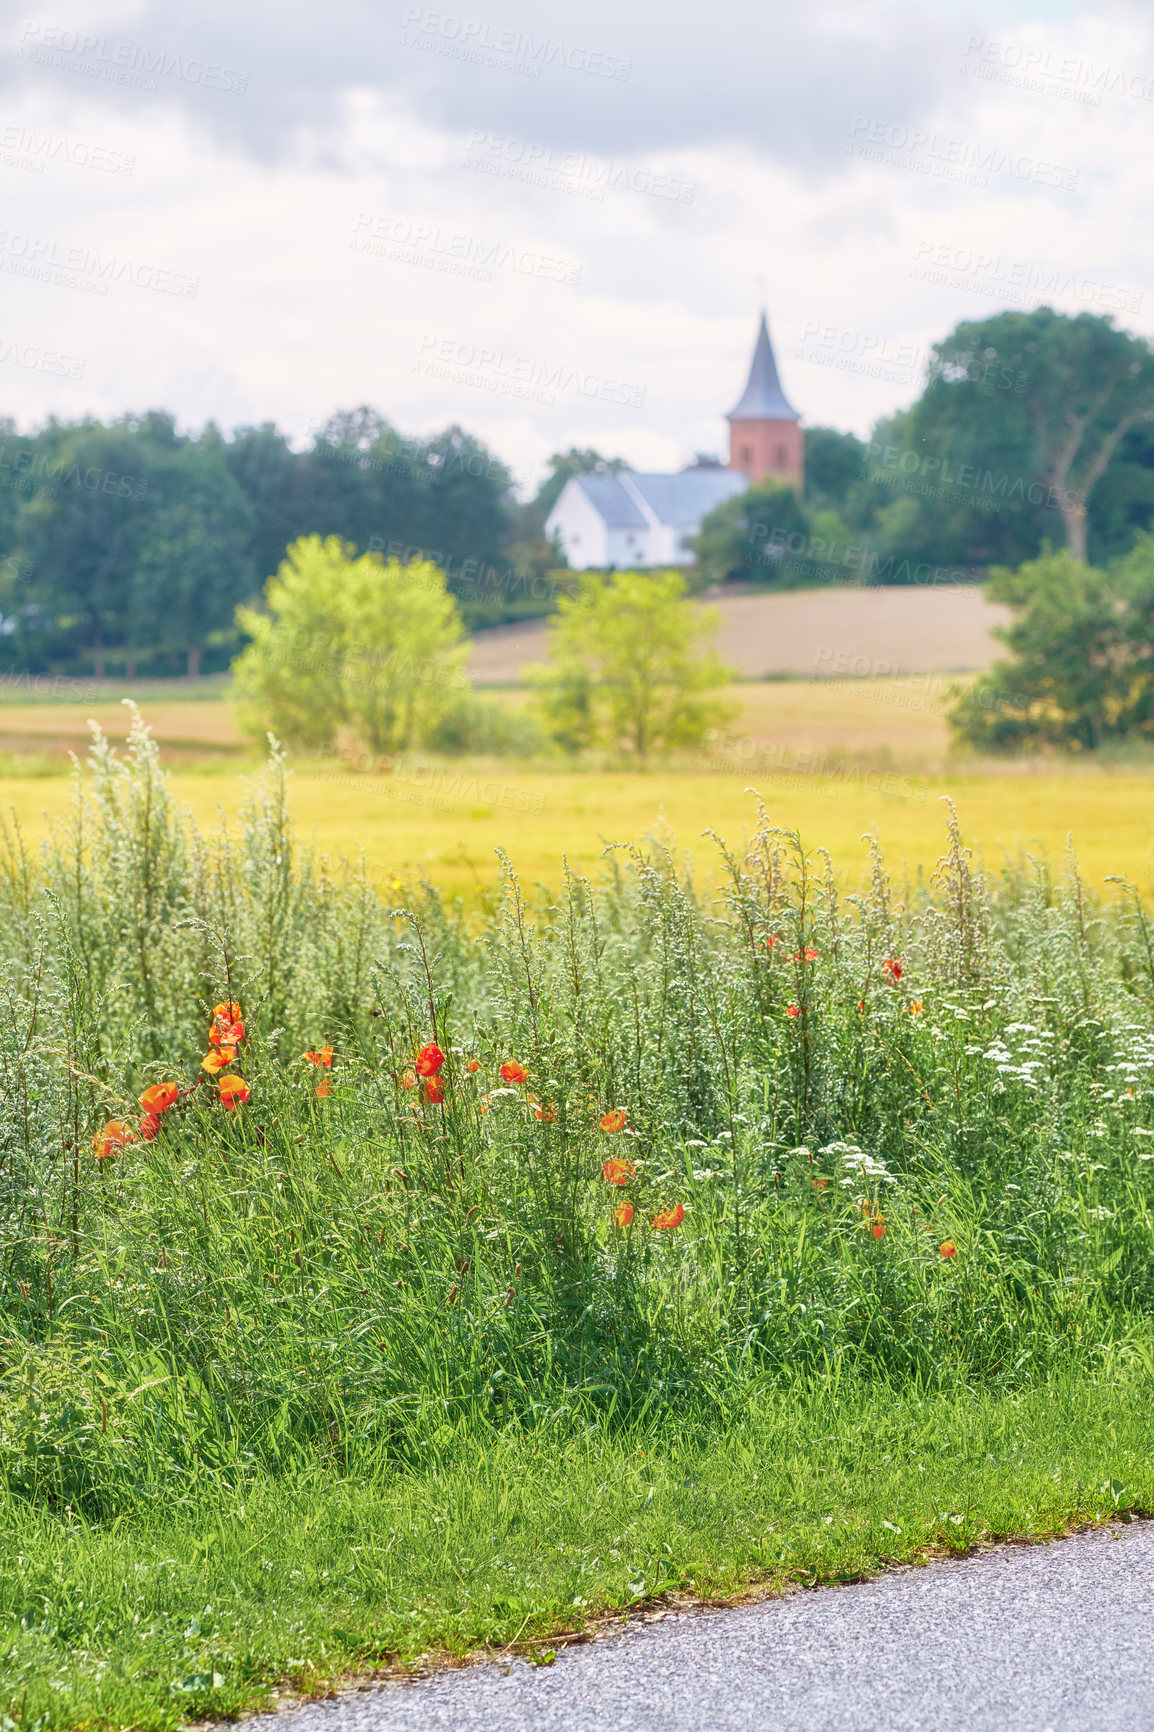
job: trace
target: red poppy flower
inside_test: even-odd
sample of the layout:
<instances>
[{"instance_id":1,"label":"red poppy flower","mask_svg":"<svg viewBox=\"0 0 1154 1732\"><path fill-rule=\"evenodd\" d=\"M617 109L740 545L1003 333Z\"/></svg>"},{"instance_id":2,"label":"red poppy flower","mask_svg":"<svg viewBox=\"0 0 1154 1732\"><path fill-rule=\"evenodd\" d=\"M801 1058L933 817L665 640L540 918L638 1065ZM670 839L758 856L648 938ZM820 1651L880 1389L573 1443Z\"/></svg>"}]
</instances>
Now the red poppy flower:
<instances>
[{"instance_id":1,"label":"red poppy flower","mask_svg":"<svg viewBox=\"0 0 1154 1732\"><path fill-rule=\"evenodd\" d=\"M882 972L896 982L902 978L903 972L903 967L899 959L891 958L882 963Z\"/></svg>"},{"instance_id":2,"label":"red poppy flower","mask_svg":"<svg viewBox=\"0 0 1154 1732\"><path fill-rule=\"evenodd\" d=\"M822 1191L829 1187L830 1181L828 1177L818 1177L810 1181L811 1185L815 1190Z\"/></svg>"},{"instance_id":3,"label":"red poppy flower","mask_svg":"<svg viewBox=\"0 0 1154 1732\"><path fill-rule=\"evenodd\" d=\"M625 1159L613 1158L604 1163L602 1170L603 1176L606 1181L617 1186L625 1186L635 1175L635 1166Z\"/></svg>"},{"instance_id":4,"label":"red poppy flower","mask_svg":"<svg viewBox=\"0 0 1154 1732\"><path fill-rule=\"evenodd\" d=\"M331 1067L334 1047L327 1046L320 1049L306 1052L304 1056L309 1063L315 1066Z\"/></svg>"},{"instance_id":5,"label":"red poppy flower","mask_svg":"<svg viewBox=\"0 0 1154 1732\"><path fill-rule=\"evenodd\" d=\"M883 1216L879 1215L872 1222L871 1226L872 1234L875 1239L879 1239L885 1235L886 1229L886 1224Z\"/></svg>"},{"instance_id":6,"label":"red poppy flower","mask_svg":"<svg viewBox=\"0 0 1154 1732\"><path fill-rule=\"evenodd\" d=\"M543 1106L535 1097L529 1096L528 1102L537 1120L546 1123L554 1123L556 1118L554 1103L548 1103Z\"/></svg>"},{"instance_id":7,"label":"red poppy flower","mask_svg":"<svg viewBox=\"0 0 1154 1732\"><path fill-rule=\"evenodd\" d=\"M799 1006L795 1003L786 1006L786 1015L792 1018L797 1018L800 1014Z\"/></svg>"},{"instance_id":8,"label":"red poppy flower","mask_svg":"<svg viewBox=\"0 0 1154 1732\"><path fill-rule=\"evenodd\" d=\"M812 962L818 958L818 953L816 949L806 946L803 953L800 951L790 956L789 960L792 962Z\"/></svg>"},{"instance_id":9,"label":"red poppy flower","mask_svg":"<svg viewBox=\"0 0 1154 1732\"><path fill-rule=\"evenodd\" d=\"M139 1134L142 1140L154 1140L161 1126L160 1116L152 1113L146 1113L142 1120Z\"/></svg>"},{"instance_id":10,"label":"red poppy flower","mask_svg":"<svg viewBox=\"0 0 1154 1732\"><path fill-rule=\"evenodd\" d=\"M332 1093L332 1083L331 1078L327 1076L323 1076L315 1087L314 1092L317 1097L322 1098L328 1098Z\"/></svg>"},{"instance_id":11,"label":"red poppy flower","mask_svg":"<svg viewBox=\"0 0 1154 1732\"><path fill-rule=\"evenodd\" d=\"M218 1087L221 1101L227 1110L234 1111L238 1105L250 1100L251 1090L243 1079L237 1076L223 1076L218 1079Z\"/></svg>"},{"instance_id":12,"label":"red poppy flower","mask_svg":"<svg viewBox=\"0 0 1154 1732\"><path fill-rule=\"evenodd\" d=\"M942 1258L948 1260L953 1258L956 1254L956 1245L951 1241L945 1241L940 1247L940 1254Z\"/></svg>"},{"instance_id":13,"label":"red poppy flower","mask_svg":"<svg viewBox=\"0 0 1154 1732\"><path fill-rule=\"evenodd\" d=\"M214 1006L212 1013L213 1018L221 1017L231 1021L239 1021L242 1016L241 1004L235 1001L225 1001Z\"/></svg>"},{"instance_id":14,"label":"red poppy flower","mask_svg":"<svg viewBox=\"0 0 1154 1732\"><path fill-rule=\"evenodd\" d=\"M217 1074L226 1069L236 1058L236 1048L231 1046L220 1048L208 1054L201 1062L201 1068L210 1074Z\"/></svg>"},{"instance_id":15,"label":"red poppy flower","mask_svg":"<svg viewBox=\"0 0 1154 1732\"><path fill-rule=\"evenodd\" d=\"M767 949L771 949L784 943L782 939L777 933L771 933L765 941Z\"/></svg>"},{"instance_id":16,"label":"red poppy flower","mask_svg":"<svg viewBox=\"0 0 1154 1732\"><path fill-rule=\"evenodd\" d=\"M469 1059L466 1067L469 1072L474 1073L478 1071L480 1067L479 1061L475 1059Z\"/></svg>"},{"instance_id":17,"label":"red poppy flower","mask_svg":"<svg viewBox=\"0 0 1154 1732\"><path fill-rule=\"evenodd\" d=\"M682 1223L685 1217L684 1207L679 1203L671 1209L659 1212L655 1217L652 1224L654 1230L659 1231L674 1229Z\"/></svg>"},{"instance_id":18,"label":"red poppy flower","mask_svg":"<svg viewBox=\"0 0 1154 1732\"><path fill-rule=\"evenodd\" d=\"M177 1100L179 1093L179 1085L173 1081L149 1086L139 1097L141 1106L146 1114L158 1116L169 1109Z\"/></svg>"},{"instance_id":19,"label":"red poppy flower","mask_svg":"<svg viewBox=\"0 0 1154 1732\"><path fill-rule=\"evenodd\" d=\"M130 1125L122 1121L108 1121L101 1130L93 1135L92 1144L97 1160L112 1159L122 1148L135 1139L136 1134Z\"/></svg>"},{"instance_id":20,"label":"red poppy flower","mask_svg":"<svg viewBox=\"0 0 1154 1732\"><path fill-rule=\"evenodd\" d=\"M407 1090L414 1088L417 1080L413 1069L406 1069L403 1073L401 1079L401 1086Z\"/></svg>"},{"instance_id":21,"label":"red poppy flower","mask_svg":"<svg viewBox=\"0 0 1154 1732\"><path fill-rule=\"evenodd\" d=\"M522 1083L526 1081L529 1073L519 1061L511 1060L501 1065L499 1074L505 1083Z\"/></svg>"},{"instance_id":22,"label":"red poppy flower","mask_svg":"<svg viewBox=\"0 0 1154 1732\"><path fill-rule=\"evenodd\" d=\"M602 1131L609 1134L619 1132L625 1128L627 1114L624 1109L614 1109L601 1116L600 1127Z\"/></svg>"},{"instance_id":23,"label":"red poppy flower","mask_svg":"<svg viewBox=\"0 0 1154 1732\"><path fill-rule=\"evenodd\" d=\"M444 1087L439 1077L434 1074L424 1076L423 1081L426 1099L431 1104L442 1104L444 1100Z\"/></svg>"},{"instance_id":24,"label":"red poppy flower","mask_svg":"<svg viewBox=\"0 0 1154 1732\"><path fill-rule=\"evenodd\" d=\"M914 1015L921 1014L923 1009L922 1001L912 1001L909 1006L909 1014Z\"/></svg>"},{"instance_id":25,"label":"red poppy flower","mask_svg":"<svg viewBox=\"0 0 1154 1732\"><path fill-rule=\"evenodd\" d=\"M246 1036L243 1022L222 1016L216 1016L209 1032L209 1040L211 1045L236 1047Z\"/></svg>"},{"instance_id":26,"label":"red poppy flower","mask_svg":"<svg viewBox=\"0 0 1154 1732\"><path fill-rule=\"evenodd\" d=\"M437 1076L445 1062L445 1055L435 1043L429 1043L421 1048L417 1056L415 1068L418 1076L425 1078L431 1078Z\"/></svg>"},{"instance_id":27,"label":"red poppy flower","mask_svg":"<svg viewBox=\"0 0 1154 1732\"><path fill-rule=\"evenodd\" d=\"M857 1004L857 1011L860 1013L864 1012L865 1008L864 1001L860 999Z\"/></svg>"},{"instance_id":28,"label":"red poppy flower","mask_svg":"<svg viewBox=\"0 0 1154 1732\"><path fill-rule=\"evenodd\" d=\"M627 1202L620 1205L614 1212L614 1224L620 1231L631 1225L634 1215L633 1205Z\"/></svg>"}]
</instances>

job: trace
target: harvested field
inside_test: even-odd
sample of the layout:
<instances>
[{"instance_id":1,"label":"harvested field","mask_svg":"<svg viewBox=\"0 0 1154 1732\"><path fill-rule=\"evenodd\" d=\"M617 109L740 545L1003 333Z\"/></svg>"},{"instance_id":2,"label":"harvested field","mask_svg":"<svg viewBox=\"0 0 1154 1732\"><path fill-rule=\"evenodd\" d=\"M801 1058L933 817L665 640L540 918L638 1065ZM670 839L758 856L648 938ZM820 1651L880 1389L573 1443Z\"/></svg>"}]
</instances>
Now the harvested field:
<instances>
[{"instance_id":1,"label":"harvested field","mask_svg":"<svg viewBox=\"0 0 1154 1732\"><path fill-rule=\"evenodd\" d=\"M796 591L770 595L740 594L709 600L721 612L720 652L746 680L786 674L823 677L972 672L986 667L999 651L991 629L1009 618L1007 610L987 602L977 585L942 588L902 587ZM469 672L478 684L517 684L522 664L545 659L546 622L532 621L478 632Z\"/></svg>"}]
</instances>

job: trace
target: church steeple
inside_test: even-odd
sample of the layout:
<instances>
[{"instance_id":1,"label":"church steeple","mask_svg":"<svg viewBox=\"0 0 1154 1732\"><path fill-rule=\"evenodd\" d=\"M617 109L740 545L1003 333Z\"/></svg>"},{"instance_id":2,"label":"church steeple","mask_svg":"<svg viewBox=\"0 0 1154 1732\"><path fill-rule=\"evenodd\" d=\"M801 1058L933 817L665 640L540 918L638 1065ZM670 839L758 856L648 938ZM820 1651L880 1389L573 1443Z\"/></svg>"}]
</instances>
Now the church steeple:
<instances>
[{"instance_id":1,"label":"church steeple","mask_svg":"<svg viewBox=\"0 0 1154 1732\"><path fill-rule=\"evenodd\" d=\"M751 482L768 477L778 478L802 491L804 471L803 443L799 415L785 397L779 377L764 310L760 319L748 380L744 393L727 418L730 425L730 468L744 472Z\"/></svg>"},{"instance_id":2,"label":"church steeple","mask_svg":"<svg viewBox=\"0 0 1154 1732\"><path fill-rule=\"evenodd\" d=\"M764 310L761 315L748 381L741 400L728 416L728 420L779 419L799 420L799 416L786 399L780 383Z\"/></svg>"}]
</instances>

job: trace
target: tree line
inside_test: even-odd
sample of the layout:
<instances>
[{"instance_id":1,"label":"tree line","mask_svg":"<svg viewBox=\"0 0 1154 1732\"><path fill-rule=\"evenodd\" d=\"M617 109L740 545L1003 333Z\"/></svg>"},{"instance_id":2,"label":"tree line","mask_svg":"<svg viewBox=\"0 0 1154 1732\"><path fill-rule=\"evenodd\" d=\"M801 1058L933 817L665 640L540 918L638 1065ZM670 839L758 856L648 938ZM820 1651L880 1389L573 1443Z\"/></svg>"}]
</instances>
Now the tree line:
<instances>
[{"instance_id":1,"label":"tree line","mask_svg":"<svg viewBox=\"0 0 1154 1732\"><path fill-rule=\"evenodd\" d=\"M72 424L54 420L32 433L0 421L0 670L146 674L225 669L246 641L236 609L255 605L292 544L312 534L403 564L422 561L442 569L466 630L555 609L578 586L543 530L549 511L570 475L622 468L624 460L589 449L556 453L534 498L518 503L509 470L482 442L456 425L425 441L405 438L377 411L364 407L334 415L301 451L274 424L182 434L165 412ZM992 567L1013 568L1056 546L1099 565L1122 558L1154 523L1154 356L1147 341L1115 328L1110 318L1040 309L963 323L934 349L924 389L913 406L879 422L868 439L821 426L805 429L805 497L778 483L762 482L707 517L693 549L692 586L740 580L761 585L941 583L984 577Z\"/></svg>"},{"instance_id":2,"label":"tree line","mask_svg":"<svg viewBox=\"0 0 1154 1732\"><path fill-rule=\"evenodd\" d=\"M171 415L157 412L113 421L51 422L24 435L9 421L0 423L0 667L136 674L203 672L227 667L244 643L236 609L255 602L292 543L309 533L330 536L389 559L431 561L444 571L469 628L548 609L559 587L547 574L558 559L541 534L545 511L513 501L510 470L478 440L455 425L429 440L405 439L377 412L364 408L331 417L302 452L272 423L223 435L213 424L197 435L179 433Z\"/></svg>"}]
</instances>

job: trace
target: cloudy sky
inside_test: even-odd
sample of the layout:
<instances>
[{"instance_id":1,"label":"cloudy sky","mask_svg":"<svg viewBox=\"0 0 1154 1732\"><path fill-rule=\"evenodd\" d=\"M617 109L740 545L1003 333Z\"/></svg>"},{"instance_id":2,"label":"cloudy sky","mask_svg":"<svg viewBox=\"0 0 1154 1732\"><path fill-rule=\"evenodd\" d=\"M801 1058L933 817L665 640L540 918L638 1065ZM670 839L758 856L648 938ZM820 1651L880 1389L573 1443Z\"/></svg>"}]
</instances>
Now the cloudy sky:
<instances>
[{"instance_id":1,"label":"cloudy sky","mask_svg":"<svg viewBox=\"0 0 1154 1732\"><path fill-rule=\"evenodd\" d=\"M275 421L301 441L335 409L370 402L406 434L427 434L455 420L478 433L530 483L550 451L578 442L660 469L724 447L724 416L743 386L759 303L766 300L786 391L807 421L859 431L916 395L927 349L961 320L1037 304L1112 312L1126 328L1154 335L1154 255L1146 181L1154 131L1154 9L1147 0L806 0L463 1L462 11L383 0L27 0L1 13L0 411L26 427L47 418L169 407L185 427Z\"/></svg>"}]
</instances>

